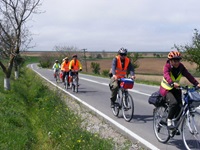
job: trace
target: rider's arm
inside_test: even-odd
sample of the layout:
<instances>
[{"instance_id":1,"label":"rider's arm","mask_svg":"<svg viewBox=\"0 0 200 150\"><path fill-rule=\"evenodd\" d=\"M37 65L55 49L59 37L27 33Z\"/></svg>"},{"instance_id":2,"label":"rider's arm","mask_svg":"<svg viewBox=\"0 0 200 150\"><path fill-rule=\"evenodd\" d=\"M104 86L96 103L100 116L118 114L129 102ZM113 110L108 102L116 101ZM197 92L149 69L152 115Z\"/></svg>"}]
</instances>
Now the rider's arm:
<instances>
[{"instance_id":1,"label":"rider's arm","mask_svg":"<svg viewBox=\"0 0 200 150\"><path fill-rule=\"evenodd\" d=\"M53 67L51 68L54 69L56 64L54 63Z\"/></svg>"},{"instance_id":2,"label":"rider's arm","mask_svg":"<svg viewBox=\"0 0 200 150\"><path fill-rule=\"evenodd\" d=\"M73 69L71 68L72 66L72 61L73 61L72 59L69 63L69 70Z\"/></svg>"},{"instance_id":3,"label":"rider's arm","mask_svg":"<svg viewBox=\"0 0 200 150\"><path fill-rule=\"evenodd\" d=\"M130 72L130 76L134 76L135 72L134 74L134 68L131 62L129 62L128 69Z\"/></svg>"},{"instance_id":4,"label":"rider's arm","mask_svg":"<svg viewBox=\"0 0 200 150\"><path fill-rule=\"evenodd\" d=\"M112 66L112 75L113 75L117 74L115 72L117 64L117 59L115 58L113 58L112 64L111 68Z\"/></svg>"},{"instance_id":5,"label":"rider's arm","mask_svg":"<svg viewBox=\"0 0 200 150\"><path fill-rule=\"evenodd\" d=\"M80 61L78 61L79 65L79 69L82 70L82 65Z\"/></svg>"},{"instance_id":6,"label":"rider's arm","mask_svg":"<svg viewBox=\"0 0 200 150\"><path fill-rule=\"evenodd\" d=\"M171 67L170 63L167 62L164 67L163 70L163 76L168 83L168 84L173 85L174 82L173 81L170 76L170 73Z\"/></svg>"},{"instance_id":7,"label":"rider's arm","mask_svg":"<svg viewBox=\"0 0 200 150\"><path fill-rule=\"evenodd\" d=\"M199 84L197 80L191 75L185 67L184 65L180 64L180 68L181 66L183 70L182 73L182 75L186 77L190 82L191 83L196 86Z\"/></svg>"},{"instance_id":8,"label":"rider's arm","mask_svg":"<svg viewBox=\"0 0 200 150\"><path fill-rule=\"evenodd\" d=\"M64 70L64 63L65 63L64 61L61 65L61 70Z\"/></svg>"}]
</instances>

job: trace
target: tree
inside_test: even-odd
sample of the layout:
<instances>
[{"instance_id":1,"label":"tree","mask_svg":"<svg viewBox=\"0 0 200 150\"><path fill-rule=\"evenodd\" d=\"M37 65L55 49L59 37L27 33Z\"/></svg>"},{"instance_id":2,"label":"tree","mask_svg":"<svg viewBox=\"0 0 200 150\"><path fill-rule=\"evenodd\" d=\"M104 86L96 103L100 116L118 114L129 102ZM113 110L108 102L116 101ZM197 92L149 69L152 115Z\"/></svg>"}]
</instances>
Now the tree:
<instances>
[{"instance_id":1,"label":"tree","mask_svg":"<svg viewBox=\"0 0 200 150\"><path fill-rule=\"evenodd\" d=\"M26 27L26 23L32 14L37 13L39 13L38 8L41 5L40 0L0 0L0 57L3 58L3 62L1 58L0 62L0 66L2 69L5 75L4 80L4 86L5 90L10 90L10 79L13 66L14 64L16 69L19 64L17 64L19 61L20 53L23 49L24 48L28 46L31 40L29 32L28 27Z\"/></svg>"},{"instance_id":2,"label":"tree","mask_svg":"<svg viewBox=\"0 0 200 150\"><path fill-rule=\"evenodd\" d=\"M130 60L134 68L134 70L139 67L138 61L139 57L139 53L134 53L134 55L133 57L129 51L127 55L127 56ZM128 70L127 72L127 76L128 76L130 72Z\"/></svg>"},{"instance_id":3,"label":"tree","mask_svg":"<svg viewBox=\"0 0 200 150\"><path fill-rule=\"evenodd\" d=\"M197 29L194 29L194 34L192 38L192 44L188 45L190 44L186 44L185 46L181 46L175 45L174 46L178 51L182 51L183 53L183 59L187 61L192 63L196 63L197 65L197 66L196 70L199 71L200 71L200 35Z\"/></svg>"}]
</instances>

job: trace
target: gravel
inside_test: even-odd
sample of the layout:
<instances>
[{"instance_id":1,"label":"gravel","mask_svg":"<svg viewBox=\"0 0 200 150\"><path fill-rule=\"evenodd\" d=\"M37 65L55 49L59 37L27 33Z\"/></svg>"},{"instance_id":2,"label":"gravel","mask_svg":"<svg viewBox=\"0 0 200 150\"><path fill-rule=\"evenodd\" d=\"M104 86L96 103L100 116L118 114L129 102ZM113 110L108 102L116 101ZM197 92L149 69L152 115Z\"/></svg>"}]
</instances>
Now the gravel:
<instances>
[{"instance_id":1,"label":"gravel","mask_svg":"<svg viewBox=\"0 0 200 150\"><path fill-rule=\"evenodd\" d=\"M81 127L92 133L97 134L99 134L101 138L107 139L111 139L113 141L114 145L114 150L143 150L147 148L142 147L140 143L137 141L133 141L129 139L125 136L117 131L117 129L113 127L110 123L97 114L96 114L91 110L62 91L60 90L60 92L58 93L63 100L69 108L72 111L76 114L81 117L82 121ZM53 85L47 82L44 82L51 90L57 91L59 90L57 87L51 86Z\"/></svg>"}]
</instances>

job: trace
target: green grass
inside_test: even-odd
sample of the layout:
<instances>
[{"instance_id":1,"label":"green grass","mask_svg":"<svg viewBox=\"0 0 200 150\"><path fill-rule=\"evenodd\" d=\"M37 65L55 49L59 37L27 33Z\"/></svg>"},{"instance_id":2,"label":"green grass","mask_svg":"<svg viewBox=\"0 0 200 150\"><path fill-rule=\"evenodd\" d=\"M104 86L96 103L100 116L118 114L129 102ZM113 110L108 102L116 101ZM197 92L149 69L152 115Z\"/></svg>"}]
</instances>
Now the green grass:
<instances>
[{"instance_id":1,"label":"green grass","mask_svg":"<svg viewBox=\"0 0 200 150\"><path fill-rule=\"evenodd\" d=\"M108 150L113 149L113 144L111 140L105 139L101 139L98 134L93 134L81 128L81 118L73 113L61 100L57 93L49 90L48 87L43 84L41 80L36 74L29 70L24 69L21 73L19 79L15 81L11 81L11 91L4 91L3 86L0 86L0 121L1 119L0 128L0 149L10 149L21 150L25 149L32 150L72 150L92 150L96 149L103 150ZM0 85L3 85L3 76L1 71L0 74Z\"/></svg>"}]
</instances>

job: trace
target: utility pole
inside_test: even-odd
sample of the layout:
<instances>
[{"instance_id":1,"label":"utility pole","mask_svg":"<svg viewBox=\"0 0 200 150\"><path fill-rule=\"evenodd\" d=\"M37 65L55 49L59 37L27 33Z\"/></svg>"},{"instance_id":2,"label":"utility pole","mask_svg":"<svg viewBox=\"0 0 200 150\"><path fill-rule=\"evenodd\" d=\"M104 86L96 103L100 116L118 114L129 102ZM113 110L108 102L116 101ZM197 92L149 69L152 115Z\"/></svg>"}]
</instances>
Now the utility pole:
<instances>
[{"instance_id":1,"label":"utility pole","mask_svg":"<svg viewBox=\"0 0 200 150\"><path fill-rule=\"evenodd\" d=\"M84 53L84 60L86 71L87 73L87 68L86 55L85 54L87 49L82 49Z\"/></svg>"}]
</instances>

